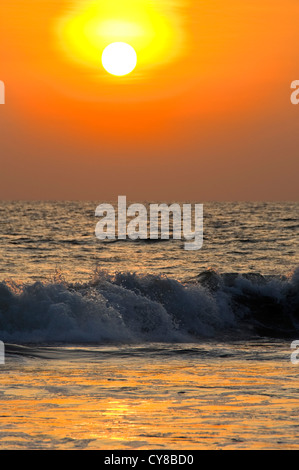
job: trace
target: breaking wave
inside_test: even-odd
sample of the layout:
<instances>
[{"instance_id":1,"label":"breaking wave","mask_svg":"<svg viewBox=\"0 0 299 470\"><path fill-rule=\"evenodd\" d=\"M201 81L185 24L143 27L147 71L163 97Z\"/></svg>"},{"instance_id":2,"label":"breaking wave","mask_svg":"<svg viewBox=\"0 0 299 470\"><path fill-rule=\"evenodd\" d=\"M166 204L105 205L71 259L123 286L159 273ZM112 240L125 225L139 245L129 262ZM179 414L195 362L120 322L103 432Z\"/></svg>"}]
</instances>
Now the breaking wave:
<instances>
[{"instance_id":1,"label":"breaking wave","mask_svg":"<svg viewBox=\"0 0 299 470\"><path fill-rule=\"evenodd\" d=\"M213 271L206 271L184 284L173 279L151 275L140 275L129 273L120 273L113 275L99 273L91 282L83 284L73 284L61 282L47 284L38 282L30 285L17 286L4 282L0 284L0 339L5 342L22 344L31 343L96 343L167 342L194 342L204 337L239 337L243 335L257 335L275 337L295 337L299 329L299 268L289 277L266 277L259 274L219 274Z\"/></svg>"}]
</instances>

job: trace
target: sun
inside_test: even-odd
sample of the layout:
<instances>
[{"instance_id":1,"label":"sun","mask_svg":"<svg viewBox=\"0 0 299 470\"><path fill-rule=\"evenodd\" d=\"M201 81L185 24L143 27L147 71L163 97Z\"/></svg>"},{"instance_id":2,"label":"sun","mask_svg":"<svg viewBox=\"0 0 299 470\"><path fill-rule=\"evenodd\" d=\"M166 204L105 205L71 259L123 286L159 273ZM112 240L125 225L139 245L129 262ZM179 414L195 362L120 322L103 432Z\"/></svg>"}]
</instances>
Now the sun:
<instances>
[{"instance_id":1,"label":"sun","mask_svg":"<svg viewBox=\"0 0 299 470\"><path fill-rule=\"evenodd\" d=\"M104 50L102 56L102 64L106 71L110 74L117 76L123 76L127 75L132 72L135 68L137 64L137 55L135 49L130 45L124 42L114 42L107 46Z\"/></svg>"}]
</instances>

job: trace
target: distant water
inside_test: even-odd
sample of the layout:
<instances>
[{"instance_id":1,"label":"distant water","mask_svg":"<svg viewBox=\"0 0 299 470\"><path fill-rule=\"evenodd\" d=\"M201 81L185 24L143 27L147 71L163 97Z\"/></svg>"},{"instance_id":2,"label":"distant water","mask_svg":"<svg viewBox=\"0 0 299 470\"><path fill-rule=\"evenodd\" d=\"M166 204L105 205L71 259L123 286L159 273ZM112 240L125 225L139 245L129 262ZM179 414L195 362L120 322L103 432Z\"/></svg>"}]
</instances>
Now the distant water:
<instances>
[{"instance_id":1,"label":"distant water","mask_svg":"<svg viewBox=\"0 0 299 470\"><path fill-rule=\"evenodd\" d=\"M129 241L101 242L94 236L97 202L2 202L0 207L0 340L5 341L6 365L0 365L1 426L0 449L299 449L298 414L298 365L291 364L291 340L299 340L298 204L292 203L209 203L204 205L204 245L202 250L191 252L184 251L182 241Z\"/></svg>"},{"instance_id":2,"label":"distant water","mask_svg":"<svg viewBox=\"0 0 299 470\"><path fill-rule=\"evenodd\" d=\"M56 268L60 270L67 281L87 281L96 267L112 272L134 272L167 276L184 282L208 269L212 269L219 273L243 273L252 272L267 275L287 275L293 272L299 264L298 254L299 240L298 236L299 226L298 203L204 203L204 244L202 250L190 252L184 251L182 241L120 241L104 243L96 239L94 231L98 220L95 216L95 210L98 204L106 201L94 202L0 202L0 279L10 279L24 281L41 281L53 277Z\"/></svg>"}]
</instances>

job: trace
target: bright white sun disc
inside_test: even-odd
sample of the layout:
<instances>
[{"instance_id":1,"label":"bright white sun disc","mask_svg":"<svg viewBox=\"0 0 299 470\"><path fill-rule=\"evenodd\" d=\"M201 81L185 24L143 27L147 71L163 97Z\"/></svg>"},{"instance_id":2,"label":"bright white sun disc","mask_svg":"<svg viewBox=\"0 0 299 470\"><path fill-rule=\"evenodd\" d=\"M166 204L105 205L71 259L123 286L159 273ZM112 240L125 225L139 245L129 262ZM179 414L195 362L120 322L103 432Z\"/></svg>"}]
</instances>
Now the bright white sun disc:
<instances>
[{"instance_id":1,"label":"bright white sun disc","mask_svg":"<svg viewBox=\"0 0 299 470\"><path fill-rule=\"evenodd\" d=\"M102 62L103 66L107 72L113 75L119 76L123 76L128 74L134 70L137 64L137 55L133 47L126 43L122 42L116 42L112 43L105 48L102 55Z\"/></svg>"}]
</instances>

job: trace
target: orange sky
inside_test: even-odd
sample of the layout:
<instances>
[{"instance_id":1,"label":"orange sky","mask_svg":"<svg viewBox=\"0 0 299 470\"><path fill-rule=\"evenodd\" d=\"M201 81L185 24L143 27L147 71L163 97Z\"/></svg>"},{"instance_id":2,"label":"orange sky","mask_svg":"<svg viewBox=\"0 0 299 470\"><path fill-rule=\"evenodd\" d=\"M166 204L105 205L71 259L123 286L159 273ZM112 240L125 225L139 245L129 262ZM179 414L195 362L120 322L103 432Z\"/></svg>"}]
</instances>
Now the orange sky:
<instances>
[{"instance_id":1,"label":"orange sky","mask_svg":"<svg viewBox=\"0 0 299 470\"><path fill-rule=\"evenodd\" d=\"M290 103L290 83L299 77L298 51L299 37L299 0L208 1L181 0L122 0L123 10L119 8L120 0L59 0L0 0L0 79L6 84L6 104L0 106L0 155L1 161L0 184L0 199L83 199L108 200L122 194L133 200L294 200L298 198L299 107ZM95 3L100 4L94 21L127 21L126 14L136 23L140 36L132 39L139 55L139 62L133 74L119 78L107 74L101 65L102 42L88 43L85 36L87 29L76 30L76 46L68 42L62 26L65 22L83 17L85 10ZM120 29L114 39L122 40ZM99 61L97 65L97 46L99 50Z\"/></svg>"}]
</instances>

